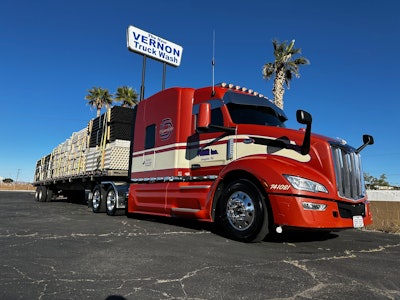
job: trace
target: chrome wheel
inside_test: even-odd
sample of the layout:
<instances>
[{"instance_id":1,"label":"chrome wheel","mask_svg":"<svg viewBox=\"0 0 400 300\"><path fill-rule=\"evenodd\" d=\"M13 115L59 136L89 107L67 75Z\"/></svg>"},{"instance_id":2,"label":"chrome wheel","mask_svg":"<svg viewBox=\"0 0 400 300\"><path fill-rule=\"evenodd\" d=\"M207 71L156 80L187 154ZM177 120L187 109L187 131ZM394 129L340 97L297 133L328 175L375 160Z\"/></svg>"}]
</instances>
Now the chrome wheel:
<instances>
[{"instance_id":1,"label":"chrome wheel","mask_svg":"<svg viewBox=\"0 0 400 300\"><path fill-rule=\"evenodd\" d=\"M224 188L218 201L217 208L217 220L218 224L222 234L233 239L245 242L258 242L264 239L269 231L269 224L267 200L257 185L248 179L243 178L227 183Z\"/></svg>"},{"instance_id":2,"label":"chrome wheel","mask_svg":"<svg viewBox=\"0 0 400 300\"><path fill-rule=\"evenodd\" d=\"M94 212L98 212L100 207L101 201L101 193L99 189L95 189L93 193L92 203L92 207Z\"/></svg>"},{"instance_id":3,"label":"chrome wheel","mask_svg":"<svg viewBox=\"0 0 400 300\"><path fill-rule=\"evenodd\" d=\"M226 215L231 226L235 228L236 230L241 231L247 230L253 224L255 216L255 209L253 201L250 196L242 191L237 191L230 196L227 202L226 209Z\"/></svg>"},{"instance_id":4,"label":"chrome wheel","mask_svg":"<svg viewBox=\"0 0 400 300\"><path fill-rule=\"evenodd\" d=\"M117 198L114 189L111 189L107 194L107 198L106 202L107 212L109 214L114 214L114 210L115 212Z\"/></svg>"}]
</instances>

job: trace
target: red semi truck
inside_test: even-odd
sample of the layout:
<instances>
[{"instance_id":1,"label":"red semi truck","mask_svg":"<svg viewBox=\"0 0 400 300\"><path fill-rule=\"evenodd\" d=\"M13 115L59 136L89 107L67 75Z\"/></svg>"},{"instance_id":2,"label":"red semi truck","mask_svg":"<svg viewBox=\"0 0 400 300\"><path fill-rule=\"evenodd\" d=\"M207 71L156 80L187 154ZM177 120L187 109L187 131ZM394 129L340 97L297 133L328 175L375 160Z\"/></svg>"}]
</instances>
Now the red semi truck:
<instances>
[{"instance_id":1,"label":"red semi truck","mask_svg":"<svg viewBox=\"0 0 400 300\"><path fill-rule=\"evenodd\" d=\"M351 147L343 141L311 133L312 116L303 110L297 111L297 121L305 125L306 129L296 130L286 128L285 123L287 119L285 113L266 98L251 90L228 84L219 85L197 89L191 88L168 88L140 102L134 109L129 109L129 123L129 137L122 142L119 138L110 139L110 126L113 122L110 112L90 122L87 129L80 132L83 145L79 148L76 144L72 162L57 171L55 164L58 155L53 153L38 161L34 183L37 187L36 200L46 201L62 193L70 198L85 196L94 212L106 212L111 216L122 210L127 214L145 214L187 218L214 223L230 238L246 242L261 241L270 232L281 232L285 228L324 230L328 231L363 227L372 223L372 217L364 186L360 152L367 144L373 144L373 138L368 135L363 135L363 144L358 148ZM118 143L125 152L119 155L123 166L112 165L113 157L106 153L116 149ZM71 150L65 148L66 158L60 161L71 161ZM76 168L78 156L84 162L80 168ZM75 148L72 136L69 149ZM93 129L95 122L99 123L97 131ZM117 114L114 123L119 123Z\"/></svg>"}]
</instances>

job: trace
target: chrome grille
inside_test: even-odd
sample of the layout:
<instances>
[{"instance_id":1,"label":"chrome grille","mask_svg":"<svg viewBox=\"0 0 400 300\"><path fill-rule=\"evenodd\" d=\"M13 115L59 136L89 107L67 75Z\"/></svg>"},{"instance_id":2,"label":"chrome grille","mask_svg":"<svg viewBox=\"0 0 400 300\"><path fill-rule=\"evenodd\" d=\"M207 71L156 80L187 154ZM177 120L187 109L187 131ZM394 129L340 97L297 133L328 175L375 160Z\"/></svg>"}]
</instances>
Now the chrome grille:
<instances>
[{"instance_id":1,"label":"chrome grille","mask_svg":"<svg viewBox=\"0 0 400 300\"><path fill-rule=\"evenodd\" d=\"M335 170L338 195L341 197L353 200L357 200L364 197L365 193L363 174L361 163L361 158L359 154L355 153L355 151L352 147L341 145L332 144L331 146L333 159Z\"/></svg>"}]
</instances>

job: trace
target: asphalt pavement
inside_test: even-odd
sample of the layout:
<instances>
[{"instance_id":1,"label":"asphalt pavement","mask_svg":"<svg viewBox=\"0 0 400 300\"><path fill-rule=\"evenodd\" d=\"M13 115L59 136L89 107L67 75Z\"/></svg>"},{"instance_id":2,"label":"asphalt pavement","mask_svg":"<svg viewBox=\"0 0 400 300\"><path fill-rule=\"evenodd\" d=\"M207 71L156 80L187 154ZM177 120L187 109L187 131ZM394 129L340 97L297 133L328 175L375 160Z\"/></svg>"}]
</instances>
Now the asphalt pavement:
<instances>
[{"instance_id":1,"label":"asphalt pavement","mask_svg":"<svg viewBox=\"0 0 400 300\"><path fill-rule=\"evenodd\" d=\"M104 214L95 214L85 205L68 202L62 199L51 202L35 202L32 192L10 192L0 191L0 272L0 299L115 299L338 299L400 299L400 235L364 230L347 230L326 235L303 234L296 232L287 232L259 243L241 243L227 239L215 233L209 224L162 218L144 217L108 216Z\"/></svg>"}]
</instances>

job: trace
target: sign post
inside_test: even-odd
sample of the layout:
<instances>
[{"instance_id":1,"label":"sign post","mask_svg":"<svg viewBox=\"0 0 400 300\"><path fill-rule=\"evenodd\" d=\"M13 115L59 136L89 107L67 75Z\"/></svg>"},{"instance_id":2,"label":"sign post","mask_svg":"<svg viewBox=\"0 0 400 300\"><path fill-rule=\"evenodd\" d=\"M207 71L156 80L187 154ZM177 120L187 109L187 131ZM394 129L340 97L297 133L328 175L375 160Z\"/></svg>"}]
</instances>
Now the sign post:
<instances>
[{"instance_id":1,"label":"sign post","mask_svg":"<svg viewBox=\"0 0 400 300\"><path fill-rule=\"evenodd\" d=\"M143 55L142 78L142 82L140 100L143 100L144 96L144 84L145 78L146 56L164 63L163 74L162 89L165 89L166 64L176 67L180 66L183 51L182 47L174 43L142 30L133 26L129 26L127 30L127 46L130 51Z\"/></svg>"}]
</instances>

